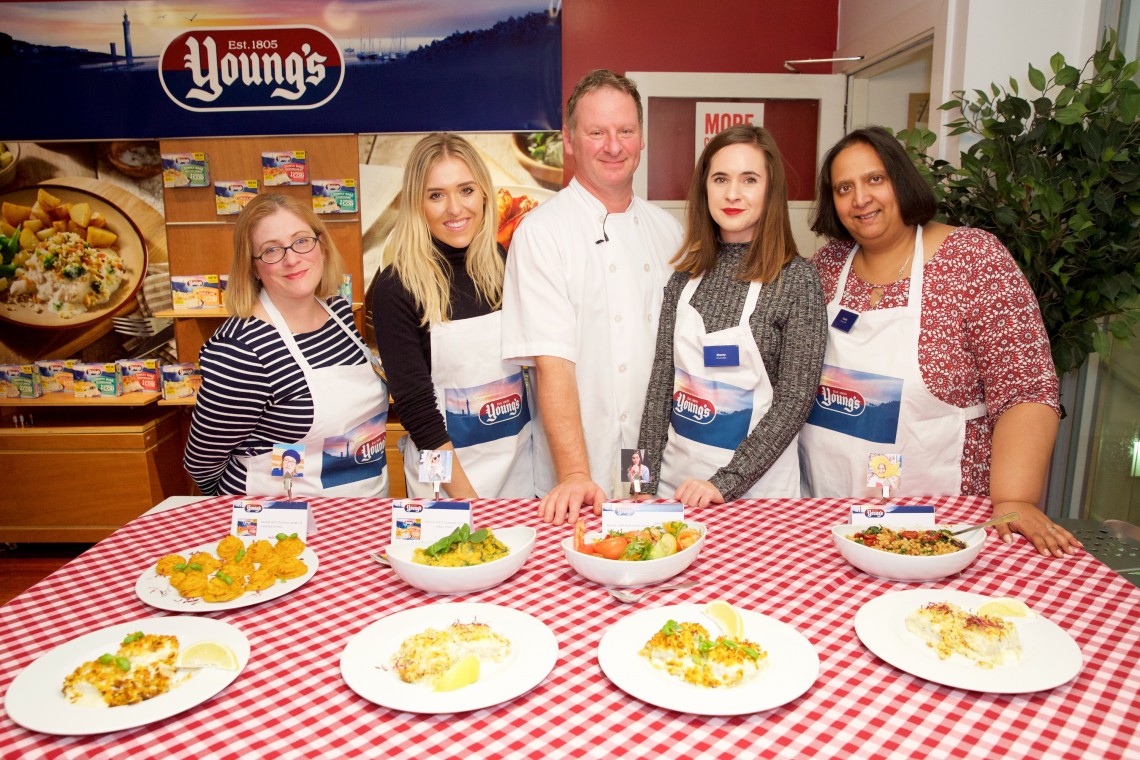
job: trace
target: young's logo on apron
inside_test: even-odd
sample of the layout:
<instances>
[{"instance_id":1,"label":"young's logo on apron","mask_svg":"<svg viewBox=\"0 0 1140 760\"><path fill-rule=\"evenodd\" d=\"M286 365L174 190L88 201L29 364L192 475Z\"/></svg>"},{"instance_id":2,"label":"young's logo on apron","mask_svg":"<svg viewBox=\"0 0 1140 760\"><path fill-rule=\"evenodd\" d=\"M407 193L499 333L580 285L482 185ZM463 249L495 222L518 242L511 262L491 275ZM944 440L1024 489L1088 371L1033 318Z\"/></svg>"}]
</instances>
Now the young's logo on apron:
<instances>
[{"instance_id":1,"label":"young's logo on apron","mask_svg":"<svg viewBox=\"0 0 1140 760\"><path fill-rule=\"evenodd\" d=\"M461 448L517 435L531 419L521 370L517 373L500 380L469 388L444 388L445 420L449 436L455 448Z\"/></svg>"},{"instance_id":2,"label":"young's logo on apron","mask_svg":"<svg viewBox=\"0 0 1140 760\"><path fill-rule=\"evenodd\" d=\"M903 386L903 379L824 365L820 383L812 410L807 422L812 425L849 435L862 440L890 444L896 443Z\"/></svg>"},{"instance_id":3,"label":"young's logo on apron","mask_svg":"<svg viewBox=\"0 0 1140 760\"><path fill-rule=\"evenodd\" d=\"M504 423L517 418L522 414L523 400L521 394L514 393L502 398L485 402L479 410L479 421L485 425L492 425Z\"/></svg>"},{"instance_id":4,"label":"young's logo on apron","mask_svg":"<svg viewBox=\"0 0 1140 760\"><path fill-rule=\"evenodd\" d=\"M679 435L706 445L734 450L748 433L752 412L752 393L750 389L745 389L695 376L675 367L675 375L671 422L673 428Z\"/></svg>"},{"instance_id":5,"label":"young's logo on apron","mask_svg":"<svg viewBox=\"0 0 1140 760\"><path fill-rule=\"evenodd\" d=\"M376 416L341 435L325 439L322 451L322 465L320 478L324 487L347 484L379 476L386 464L386 414Z\"/></svg>"}]
</instances>

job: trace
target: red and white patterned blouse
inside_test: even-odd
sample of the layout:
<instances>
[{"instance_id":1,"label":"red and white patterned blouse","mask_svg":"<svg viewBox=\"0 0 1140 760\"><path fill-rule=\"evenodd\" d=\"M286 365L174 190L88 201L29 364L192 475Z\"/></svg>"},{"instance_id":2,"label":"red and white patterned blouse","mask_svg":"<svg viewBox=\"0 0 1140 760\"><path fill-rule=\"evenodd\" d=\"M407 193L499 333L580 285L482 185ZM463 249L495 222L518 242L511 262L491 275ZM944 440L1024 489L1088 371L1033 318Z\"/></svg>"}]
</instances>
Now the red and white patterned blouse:
<instances>
[{"instance_id":1,"label":"red and white patterned blouse","mask_svg":"<svg viewBox=\"0 0 1140 760\"><path fill-rule=\"evenodd\" d=\"M962 226L948 236L925 267L921 324L918 352L920 371L928 390L943 402L963 408L984 402L987 407L987 417L967 422L962 458L962 494L988 495L992 429L998 418L1012 406L1022 403L1042 403L1060 413L1059 385L1039 307L1032 290L1007 249L989 232ZM871 307L871 285L851 271L840 305L860 312L906 306L910 277L885 286L878 306ZM818 251L814 258L828 302L834 297L840 273L853 244L834 240Z\"/></svg>"}]
</instances>

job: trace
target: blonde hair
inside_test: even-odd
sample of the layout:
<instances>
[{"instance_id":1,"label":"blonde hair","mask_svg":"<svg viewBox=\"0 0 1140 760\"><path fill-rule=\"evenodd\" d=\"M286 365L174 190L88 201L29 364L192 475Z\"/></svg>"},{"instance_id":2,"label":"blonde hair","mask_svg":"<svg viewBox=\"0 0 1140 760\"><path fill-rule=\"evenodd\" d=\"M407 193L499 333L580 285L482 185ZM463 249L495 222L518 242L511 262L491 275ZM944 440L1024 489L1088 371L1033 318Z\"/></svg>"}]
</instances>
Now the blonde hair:
<instances>
[{"instance_id":1,"label":"blonde hair","mask_svg":"<svg viewBox=\"0 0 1140 760\"><path fill-rule=\"evenodd\" d=\"M498 251L496 240L497 224L497 206L488 170L472 145L462 137L447 133L432 133L420 140L413 148L405 166L400 199L399 213L385 255L401 284L413 296L416 306L422 311L421 326L450 320L450 279L444 269L450 266L433 242L424 209L427 177L436 164L445 158L453 157L462 161L469 169L479 190L483 193L483 218L472 239L465 258L465 267L479 295L494 311L501 303L505 264Z\"/></svg>"},{"instance_id":2,"label":"blonde hair","mask_svg":"<svg viewBox=\"0 0 1140 760\"><path fill-rule=\"evenodd\" d=\"M234 230L233 256L225 298L226 307L231 314L241 318L251 317L262 286L254 274L252 236L254 228L263 220L281 211L289 212L304 221L319 239L321 252L324 259L322 278L315 294L325 299L338 292L344 270L342 258L324 223L309 204L295 197L278 194L260 194L250 201L238 217Z\"/></svg>"}]
</instances>

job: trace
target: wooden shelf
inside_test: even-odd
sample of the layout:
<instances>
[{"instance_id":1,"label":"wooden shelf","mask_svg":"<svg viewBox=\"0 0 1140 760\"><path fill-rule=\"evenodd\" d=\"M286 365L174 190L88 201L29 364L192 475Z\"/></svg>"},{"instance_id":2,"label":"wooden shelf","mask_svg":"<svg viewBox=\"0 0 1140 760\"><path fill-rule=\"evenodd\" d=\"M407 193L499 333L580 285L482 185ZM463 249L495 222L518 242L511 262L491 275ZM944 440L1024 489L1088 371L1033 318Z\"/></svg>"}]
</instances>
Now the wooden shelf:
<instances>
[{"instance_id":1,"label":"wooden shelf","mask_svg":"<svg viewBox=\"0 0 1140 760\"><path fill-rule=\"evenodd\" d=\"M155 317L162 318L185 319L207 319L212 318L221 319L225 319L232 316L224 307L219 308L211 308L175 310L162 310L154 313ZM363 307L363 302L353 302L352 306L353 312L359 312Z\"/></svg>"},{"instance_id":2,"label":"wooden shelf","mask_svg":"<svg viewBox=\"0 0 1140 760\"><path fill-rule=\"evenodd\" d=\"M192 396L190 397L171 399L164 399L160 398L157 402L159 406L194 406L196 403L196 396Z\"/></svg>"},{"instance_id":3,"label":"wooden shelf","mask_svg":"<svg viewBox=\"0 0 1140 760\"><path fill-rule=\"evenodd\" d=\"M149 405L161 400L162 394L158 392L144 392L127 393L117 397L79 398L67 393L51 393L35 399L0 398L0 406L9 407L140 407Z\"/></svg>"}]
</instances>

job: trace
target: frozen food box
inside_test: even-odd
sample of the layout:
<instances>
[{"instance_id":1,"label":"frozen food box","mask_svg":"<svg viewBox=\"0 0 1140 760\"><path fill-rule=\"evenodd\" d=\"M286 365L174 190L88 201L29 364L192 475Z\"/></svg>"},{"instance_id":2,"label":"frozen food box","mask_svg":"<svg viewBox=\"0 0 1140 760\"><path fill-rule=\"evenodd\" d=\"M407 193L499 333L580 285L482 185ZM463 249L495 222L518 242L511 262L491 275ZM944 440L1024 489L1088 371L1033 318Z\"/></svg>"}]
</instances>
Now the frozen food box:
<instances>
[{"instance_id":1,"label":"frozen food box","mask_svg":"<svg viewBox=\"0 0 1140 760\"><path fill-rule=\"evenodd\" d=\"M219 276L220 299L221 305L224 306L226 301L226 291L228 286L229 274L220 274Z\"/></svg>"},{"instance_id":2,"label":"frozen food box","mask_svg":"<svg viewBox=\"0 0 1140 760\"><path fill-rule=\"evenodd\" d=\"M295 150L291 151L262 152L263 183L265 187L294 185L305 185L309 183L306 150Z\"/></svg>"},{"instance_id":3,"label":"frozen food box","mask_svg":"<svg viewBox=\"0 0 1140 760\"><path fill-rule=\"evenodd\" d=\"M201 384L201 375L197 364L192 363L161 365L161 371L163 398L168 400L175 399L182 399L195 397Z\"/></svg>"},{"instance_id":4,"label":"frozen food box","mask_svg":"<svg viewBox=\"0 0 1140 760\"><path fill-rule=\"evenodd\" d=\"M73 390L74 377L71 370L78 360L40 360L35 362L39 373L44 393L69 392Z\"/></svg>"},{"instance_id":5,"label":"frozen food box","mask_svg":"<svg viewBox=\"0 0 1140 760\"><path fill-rule=\"evenodd\" d=\"M258 193L259 184L257 180L229 180L225 181L214 181L216 209L218 215L237 215Z\"/></svg>"},{"instance_id":6,"label":"frozen food box","mask_svg":"<svg viewBox=\"0 0 1140 760\"><path fill-rule=\"evenodd\" d=\"M154 392L160 390L158 362L154 359L122 359L117 361L122 375L123 393L142 392Z\"/></svg>"},{"instance_id":7,"label":"frozen food box","mask_svg":"<svg viewBox=\"0 0 1140 760\"><path fill-rule=\"evenodd\" d=\"M100 363L76 362L72 368L74 380L73 389L76 398L112 398L122 395L122 377L118 365L114 362Z\"/></svg>"},{"instance_id":8,"label":"frozen food box","mask_svg":"<svg viewBox=\"0 0 1140 760\"><path fill-rule=\"evenodd\" d=\"M176 310L189 310L220 307L222 303L220 277L214 273L203 275L171 275L171 287L173 307Z\"/></svg>"},{"instance_id":9,"label":"frozen food box","mask_svg":"<svg viewBox=\"0 0 1140 760\"><path fill-rule=\"evenodd\" d=\"M312 199L314 211L319 214L355 213L358 209L357 189L355 179L340 179L312 180Z\"/></svg>"},{"instance_id":10,"label":"frozen food box","mask_svg":"<svg viewBox=\"0 0 1140 760\"><path fill-rule=\"evenodd\" d=\"M41 397L43 393L41 380L38 369L34 364L6 364L0 365L0 380L3 397L28 399Z\"/></svg>"},{"instance_id":11,"label":"frozen food box","mask_svg":"<svg viewBox=\"0 0 1140 760\"><path fill-rule=\"evenodd\" d=\"M202 152L181 153L160 154L163 168L163 185L167 188L208 187L210 183L208 160L206 154Z\"/></svg>"}]
</instances>

